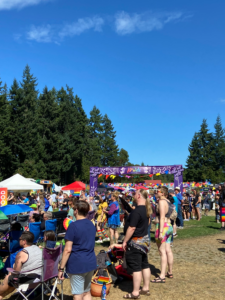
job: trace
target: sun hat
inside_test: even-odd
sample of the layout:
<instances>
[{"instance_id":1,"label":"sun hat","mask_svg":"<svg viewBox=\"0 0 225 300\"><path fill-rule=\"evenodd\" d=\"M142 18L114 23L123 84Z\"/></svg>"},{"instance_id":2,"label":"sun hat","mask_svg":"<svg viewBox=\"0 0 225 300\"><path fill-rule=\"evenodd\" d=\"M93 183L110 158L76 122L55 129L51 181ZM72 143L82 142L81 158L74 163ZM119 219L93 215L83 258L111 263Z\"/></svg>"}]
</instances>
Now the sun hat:
<instances>
[{"instance_id":1,"label":"sun hat","mask_svg":"<svg viewBox=\"0 0 225 300\"><path fill-rule=\"evenodd\" d=\"M175 190L179 190L180 192L180 188L178 187L176 187Z\"/></svg>"},{"instance_id":2,"label":"sun hat","mask_svg":"<svg viewBox=\"0 0 225 300\"><path fill-rule=\"evenodd\" d=\"M32 208L37 208L37 204L33 204L29 207Z\"/></svg>"}]
</instances>

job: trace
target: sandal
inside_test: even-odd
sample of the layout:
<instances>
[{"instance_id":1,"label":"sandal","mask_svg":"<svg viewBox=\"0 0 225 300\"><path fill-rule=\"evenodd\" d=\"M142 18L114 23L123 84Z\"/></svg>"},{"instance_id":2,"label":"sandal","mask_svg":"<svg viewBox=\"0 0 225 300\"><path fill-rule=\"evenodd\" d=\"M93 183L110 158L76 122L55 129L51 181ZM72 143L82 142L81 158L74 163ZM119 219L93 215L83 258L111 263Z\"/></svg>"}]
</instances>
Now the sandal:
<instances>
[{"instance_id":1,"label":"sandal","mask_svg":"<svg viewBox=\"0 0 225 300\"><path fill-rule=\"evenodd\" d=\"M159 275L159 277L154 279L155 280L151 280L152 283L165 283L165 278L161 278Z\"/></svg>"},{"instance_id":2,"label":"sandal","mask_svg":"<svg viewBox=\"0 0 225 300\"><path fill-rule=\"evenodd\" d=\"M141 288L140 287L139 294L142 295L150 296L150 294L149 290L144 290Z\"/></svg>"},{"instance_id":3,"label":"sandal","mask_svg":"<svg viewBox=\"0 0 225 300\"><path fill-rule=\"evenodd\" d=\"M136 296L131 293L129 293L123 296L124 299L139 299L140 298L140 294L137 296Z\"/></svg>"},{"instance_id":4,"label":"sandal","mask_svg":"<svg viewBox=\"0 0 225 300\"><path fill-rule=\"evenodd\" d=\"M166 277L172 279L173 279L173 274L171 274L168 272L167 271Z\"/></svg>"}]
</instances>

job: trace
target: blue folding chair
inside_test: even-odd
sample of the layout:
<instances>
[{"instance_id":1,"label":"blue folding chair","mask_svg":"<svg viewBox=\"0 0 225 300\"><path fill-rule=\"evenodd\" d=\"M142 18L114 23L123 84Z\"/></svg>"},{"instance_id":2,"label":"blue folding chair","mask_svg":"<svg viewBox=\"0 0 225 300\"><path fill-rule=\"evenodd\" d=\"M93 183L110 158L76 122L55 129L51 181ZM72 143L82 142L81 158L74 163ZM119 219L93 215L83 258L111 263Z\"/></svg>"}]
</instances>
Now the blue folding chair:
<instances>
[{"instance_id":1,"label":"blue folding chair","mask_svg":"<svg viewBox=\"0 0 225 300\"><path fill-rule=\"evenodd\" d=\"M36 222L32 223L29 223L29 231L33 233L34 235L34 243L35 245L38 241L41 233L40 225L41 227L41 222Z\"/></svg>"},{"instance_id":2,"label":"blue folding chair","mask_svg":"<svg viewBox=\"0 0 225 300\"><path fill-rule=\"evenodd\" d=\"M45 225L45 229L46 231L51 230L55 232L56 232L57 224L57 219L53 219L55 220L46 220Z\"/></svg>"},{"instance_id":3,"label":"blue folding chair","mask_svg":"<svg viewBox=\"0 0 225 300\"><path fill-rule=\"evenodd\" d=\"M45 230L41 231L41 234L40 241L43 241L44 237L44 232L50 230L54 231L55 232L56 232L57 226L57 219L53 219L55 220L46 220L45 223ZM56 235L56 240L57 238L57 233Z\"/></svg>"}]
</instances>

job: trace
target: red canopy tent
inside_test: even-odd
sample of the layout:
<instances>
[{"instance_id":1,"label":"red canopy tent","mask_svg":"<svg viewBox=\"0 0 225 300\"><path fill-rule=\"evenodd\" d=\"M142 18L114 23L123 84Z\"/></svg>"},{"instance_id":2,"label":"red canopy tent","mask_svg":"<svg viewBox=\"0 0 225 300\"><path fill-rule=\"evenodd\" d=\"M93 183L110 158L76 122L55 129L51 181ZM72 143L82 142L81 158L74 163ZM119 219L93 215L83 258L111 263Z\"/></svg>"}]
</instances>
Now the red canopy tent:
<instances>
[{"instance_id":1,"label":"red canopy tent","mask_svg":"<svg viewBox=\"0 0 225 300\"><path fill-rule=\"evenodd\" d=\"M83 183L79 181L76 181L62 188L62 190L77 190L81 191L79 190L84 190L86 189L86 185Z\"/></svg>"},{"instance_id":2,"label":"red canopy tent","mask_svg":"<svg viewBox=\"0 0 225 300\"><path fill-rule=\"evenodd\" d=\"M136 186L135 189L137 190L142 189L147 190L149 189L143 186Z\"/></svg>"}]
</instances>

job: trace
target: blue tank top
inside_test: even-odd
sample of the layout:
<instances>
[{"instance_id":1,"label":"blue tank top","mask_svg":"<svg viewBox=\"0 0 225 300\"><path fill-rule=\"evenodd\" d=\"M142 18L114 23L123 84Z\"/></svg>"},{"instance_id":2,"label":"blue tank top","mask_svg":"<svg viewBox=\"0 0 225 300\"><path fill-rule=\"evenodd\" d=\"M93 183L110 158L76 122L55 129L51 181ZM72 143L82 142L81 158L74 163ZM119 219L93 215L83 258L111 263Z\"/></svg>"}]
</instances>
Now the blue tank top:
<instances>
[{"instance_id":1,"label":"blue tank top","mask_svg":"<svg viewBox=\"0 0 225 300\"><path fill-rule=\"evenodd\" d=\"M113 204L115 204L117 208L116 212L115 210L114 213L110 216L108 218L108 224L110 225L114 225L119 226L120 224L120 220L119 205L117 201L115 201L111 203L110 202L109 207Z\"/></svg>"}]
</instances>

